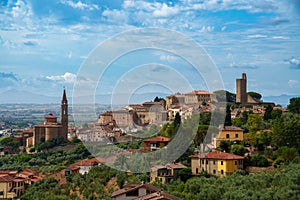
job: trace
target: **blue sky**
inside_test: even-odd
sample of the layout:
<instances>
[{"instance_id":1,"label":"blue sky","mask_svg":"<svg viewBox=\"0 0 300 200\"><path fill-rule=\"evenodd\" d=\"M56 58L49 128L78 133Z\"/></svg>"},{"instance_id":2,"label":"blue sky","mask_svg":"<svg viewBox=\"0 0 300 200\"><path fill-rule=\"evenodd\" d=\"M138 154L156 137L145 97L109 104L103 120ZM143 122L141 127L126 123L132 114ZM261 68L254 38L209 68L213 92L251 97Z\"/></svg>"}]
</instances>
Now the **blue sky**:
<instances>
[{"instance_id":1,"label":"blue sky","mask_svg":"<svg viewBox=\"0 0 300 200\"><path fill-rule=\"evenodd\" d=\"M300 88L300 0L281 1L275 0L188 0L168 1L94 0L49 0L45 1L35 0L0 0L0 94L13 89L52 96L60 96L63 85L72 90L81 66L91 53L97 46L115 35L138 28L164 28L176 31L193 39L205 50L215 64L224 82L225 89L235 92L235 80L243 72L247 73L249 91L257 91L265 96L285 94L299 94ZM171 65L190 80L194 89L207 89L202 79L188 72L189 67L174 55L160 51L146 52L142 51L134 56L128 55L127 59L121 59L113 65L101 79L101 84L98 88L97 93L112 93L114 85L120 75L116 76L123 65L135 68L134 63L146 64L151 61L162 65ZM180 81L175 81L179 92L185 92ZM135 79L141 78L137 75Z\"/></svg>"}]
</instances>

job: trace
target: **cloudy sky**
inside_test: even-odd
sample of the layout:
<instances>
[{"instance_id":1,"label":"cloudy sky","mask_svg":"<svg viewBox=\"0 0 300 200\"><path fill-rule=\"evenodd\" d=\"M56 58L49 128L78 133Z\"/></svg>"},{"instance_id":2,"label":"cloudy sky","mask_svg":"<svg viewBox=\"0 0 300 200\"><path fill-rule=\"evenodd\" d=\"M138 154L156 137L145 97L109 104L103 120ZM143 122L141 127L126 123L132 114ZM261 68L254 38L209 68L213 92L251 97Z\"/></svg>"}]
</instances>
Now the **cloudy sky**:
<instances>
[{"instance_id":1,"label":"cloudy sky","mask_svg":"<svg viewBox=\"0 0 300 200\"><path fill-rule=\"evenodd\" d=\"M247 72L249 91L257 91L265 96L287 94L294 95L300 92L300 2L296 0L283 1L273 0L181 0L175 1L151 0L147 1L139 0L49 0L45 1L37 0L0 0L0 94L10 90L37 93L50 96L60 96L63 86L72 91L75 81L88 85L88 83L78 79L78 74L93 51L98 48L106 41L117 35L140 28L160 28L175 31L197 42L208 55L216 67L224 83L225 89L235 92L235 78L240 77L242 72ZM171 68L191 84L193 89L208 89L207 82L191 72L189 66L180 57L169 52L154 50L143 50L123 56L113 63L99 79L97 93L112 93L116 87L116 83L123 85L120 77L135 80L141 79L138 83L145 78L136 74L148 74L153 71L167 79L174 80L174 73L165 73ZM172 87L177 88L179 92L185 92L179 77L178 81L172 81ZM134 87L144 87L145 91L160 89L164 86L161 82L162 87L139 85ZM134 70L137 65L146 67L144 72L140 66L133 75L127 72ZM164 41L170 44L174 42L174 38L170 38ZM116 42L114 48L119 48Z\"/></svg>"}]
</instances>

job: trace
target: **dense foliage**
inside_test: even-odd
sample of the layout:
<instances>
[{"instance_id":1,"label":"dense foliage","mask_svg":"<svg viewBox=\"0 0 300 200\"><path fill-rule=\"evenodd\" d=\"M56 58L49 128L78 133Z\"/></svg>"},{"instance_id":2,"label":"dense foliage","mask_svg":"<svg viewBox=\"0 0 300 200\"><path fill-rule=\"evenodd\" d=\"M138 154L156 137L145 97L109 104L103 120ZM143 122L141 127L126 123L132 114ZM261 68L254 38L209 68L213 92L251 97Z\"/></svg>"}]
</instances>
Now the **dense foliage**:
<instances>
[{"instance_id":1,"label":"dense foliage","mask_svg":"<svg viewBox=\"0 0 300 200\"><path fill-rule=\"evenodd\" d=\"M250 200L255 199L267 200L272 199L285 199L294 200L299 199L300 193L300 164L291 164L283 169L272 172L263 172L244 176L238 172L232 175L227 176L221 179L213 177L207 178L203 176L189 179L186 183L178 181L175 181L166 187L167 191L185 200L200 200L204 199L208 200L221 199L246 199Z\"/></svg>"},{"instance_id":2,"label":"dense foliage","mask_svg":"<svg viewBox=\"0 0 300 200\"><path fill-rule=\"evenodd\" d=\"M90 154L83 144L78 144L72 149L68 151L59 150L57 151L46 151L34 154L26 154L10 155L0 156L0 169L3 170L16 170L16 169L20 170L28 168L40 168L44 172L50 172L57 171L63 168L69 164L82 159L87 158Z\"/></svg>"},{"instance_id":3,"label":"dense foliage","mask_svg":"<svg viewBox=\"0 0 300 200\"><path fill-rule=\"evenodd\" d=\"M111 199L111 195L113 191L117 190L121 187L123 187L124 183L136 183L144 181L144 182L148 181L148 176L145 174L127 174L108 167L105 165L98 166L94 166L88 173L83 175L79 174L72 174L67 177L67 183L65 184L59 185L56 180L52 178L48 178L40 181L36 183L26 190L25 194L20 198L23 200L45 200L62 199L60 200L69 199L89 199L94 200L107 199Z\"/></svg>"}]
</instances>

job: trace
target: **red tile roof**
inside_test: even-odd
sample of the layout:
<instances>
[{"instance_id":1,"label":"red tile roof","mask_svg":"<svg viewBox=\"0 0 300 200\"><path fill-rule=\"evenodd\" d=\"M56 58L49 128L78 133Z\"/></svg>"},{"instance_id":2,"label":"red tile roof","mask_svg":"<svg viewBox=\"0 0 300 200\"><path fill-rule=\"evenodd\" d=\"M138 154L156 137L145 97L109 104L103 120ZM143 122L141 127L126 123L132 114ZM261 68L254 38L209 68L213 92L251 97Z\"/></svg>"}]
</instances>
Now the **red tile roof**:
<instances>
[{"instance_id":1,"label":"red tile roof","mask_svg":"<svg viewBox=\"0 0 300 200\"><path fill-rule=\"evenodd\" d=\"M214 159L232 160L235 159L235 160L238 159L244 159L244 157L228 153L224 152L217 151L214 151L207 153L205 157L205 158Z\"/></svg>"},{"instance_id":2,"label":"red tile roof","mask_svg":"<svg viewBox=\"0 0 300 200\"><path fill-rule=\"evenodd\" d=\"M112 193L112 197L114 198L121 195L131 191L134 191L135 190L143 187L150 191L155 192L160 191L161 189L150 184L144 183L140 183L138 184L129 184L124 186L124 188L119 190Z\"/></svg>"},{"instance_id":3,"label":"red tile roof","mask_svg":"<svg viewBox=\"0 0 300 200\"><path fill-rule=\"evenodd\" d=\"M54 113L50 112L48 116L44 117L46 118L50 118L55 119L58 118L52 114Z\"/></svg>"},{"instance_id":4,"label":"red tile roof","mask_svg":"<svg viewBox=\"0 0 300 200\"><path fill-rule=\"evenodd\" d=\"M242 131L244 130L239 127L235 126L224 126L220 129L223 131L227 130L232 131Z\"/></svg>"},{"instance_id":5,"label":"red tile roof","mask_svg":"<svg viewBox=\"0 0 300 200\"><path fill-rule=\"evenodd\" d=\"M143 105L161 105L161 102L144 102Z\"/></svg>"},{"instance_id":6,"label":"red tile roof","mask_svg":"<svg viewBox=\"0 0 300 200\"><path fill-rule=\"evenodd\" d=\"M82 160L77 162L70 165L70 167L79 166L93 166L95 162L98 163L103 163L106 161L104 160L106 159L102 158L98 157L100 158L94 158L86 160Z\"/></svg>"},{"instance_id":7,"label":"red tile roof","mask_svg":"<svg viewBox=\"0 0 300 200\"><path fill-rule=\"evenodd\" d=\"M136 198L135 200L161 200L159 199L164 200L179 200L181 199L168 193L164 191L157 191L159 192L154 192L144 196Z\"/></svg>"},{"instance_id":8,"label":"red tile roof","mask_svg":"<svg viewBox=\"0 0 300 200\"><path fill-rule=\"evenodd\" d=\"M188 94L198 95L205 94L212 94L214 93L202 90L197 90L187 93Z\"/></svg>"},{"instance_id":9,"label":"red tile roof","mask_svg":"<svg viewBox=\"0 0 300 200\"><path fill-rule=\"evenodd\" d=\"M12 182L13 181L13 177L12 177L8 175L4 176L0 176L0 183L3 182Z\"/></svg>"},{"instance_id":10,"label":"red tile roof","mask_svg":"<svg viewBox=\"0 0 300 200\"><path fill-rule=\"evenodd\" d=\"M165 137L161 136L157 136L153 138L150 138L143 141L145 142L168 142L172 139Z\"/></svg>"},{"instance_id":11,"label":"red tile roof","mask_svg":"<svg viewBox=\"0 0 300 200\"><path fill-rule=\"evenodd\" d=\"M24 178L18 177L16 178L15 179L14 177L13 182L24 182L26 180Z\"/></svg>"},{"instance_id":12,"label":"red tile roof","mask_svg":"<svg viewBox=\"0 0 300 200\"><path fill-rule=\"evenodd\" d=\"M168 167L175 169L179 169L188 168L186 166L180 163L170 163L172 164L167 164Z\"/></svg>"}]
</instances>

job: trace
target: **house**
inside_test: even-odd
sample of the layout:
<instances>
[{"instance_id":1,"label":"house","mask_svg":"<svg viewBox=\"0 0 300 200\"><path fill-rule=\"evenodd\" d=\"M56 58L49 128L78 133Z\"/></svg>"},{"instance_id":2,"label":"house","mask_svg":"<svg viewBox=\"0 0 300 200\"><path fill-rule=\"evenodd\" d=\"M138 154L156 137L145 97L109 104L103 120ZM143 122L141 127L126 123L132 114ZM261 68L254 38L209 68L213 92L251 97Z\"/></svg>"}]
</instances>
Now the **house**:
<instances>
[{"instance_id":1,"label":"house","mask_svg":"<svg viewBox=\"0 0 300 200\"><path fill-rule=\"evenodd\" d=\"M160 136L155 136L157 137L147 139L143 141L144 143L144 151L154 151L156 150L164 147L167 146L167 145L171 139L166 137Z\"/></svg>"},{"instance_id":2,"label":"house","mask_svg":"<svg viewBox=\"0 0 300 200\"><path fill-rule=\"evenodd\" d=\"M215 140L214 138L214 144L215 148L219 146L221 141L224 140L226 140L236 142L238 143L244 140L243 129L240 128L236 126L221 126L220 129L218 136Z\"/></svg>"},{"instance_id":3,"label":"house","mask_svg":"<svg viewBox=\"0 0 300 200\"><path fill-rule=\"evenodd\" d=\"M144 183L140 183L138 184L128 184L124 186L124 188L114 192L113 191L112 198L114 198L117 200L148 200L152 199L152 200L156 199L173 200L180 200L180 198L179 198L161 190L161 189L150 184Z\"/></svg>"},{"instance_id":4,"label":"house","mask_svg":"<svg viewBox=\"0 0 300 200\"><path fill-rule=\"evenodd\" d=\"M38 170L26 169L17 174L17 177L25 179L25 184L30 185L34 183L43 178L42 176L39 176L39 172Z\"/></svg>"},{"instance_id":5,"label":"house","mask_svg":"<svg viewBox=\"0 0 300 200\"><path fill-rule=\"evenodd\" d=\"M151 168L150 173L150 183L155 181L159 181L164 184L167 183L168 183L173 179L177 179L179 176L179 171L182 169L187 168L186 166L180 163L170 163L172 164L161 165L155 166Z\"/></svg>"},{"instance_id":6,"label":"house","mask_svg":"<svg viewBox=\"0 0 300 200\"><path fill-rule=\"evenodd\" d=\"M17 198L23 194L25 190L25 181L23 178L11 177L13 176L6 174L8 175L1 175L0 178L0 198L5 199Z\"/></svg>"},{"instance_id":7,"label":"house","mask_svg":"<svg viewBox=\"0 0 300 200\"><path fill-rule=\"evenodd\" d=\"M191 157L191 162L192 174L197 175L198 175L202 172L206 171L208 174L212 175L221 176L225 176L234 172L239 169L243 169L243 163L244 157L228 153L217 151L211 151L213 152L197 154L192 156Z\"/></svg>"},{"instance_id":8,"label":"house","mask_svg":"<svg viewBox=\"0 0 300 200\"><path fill-rule=\"evenodd\" d=\"M72 164L69 166L70 170L72 169L77 170L76 167L79 167L79 173L83 175L83 174L88 173L93 166L98 165L105 162L105 159L101 158L91 158L93 159L82 160Z\"/></svg>"}]
</instances>

